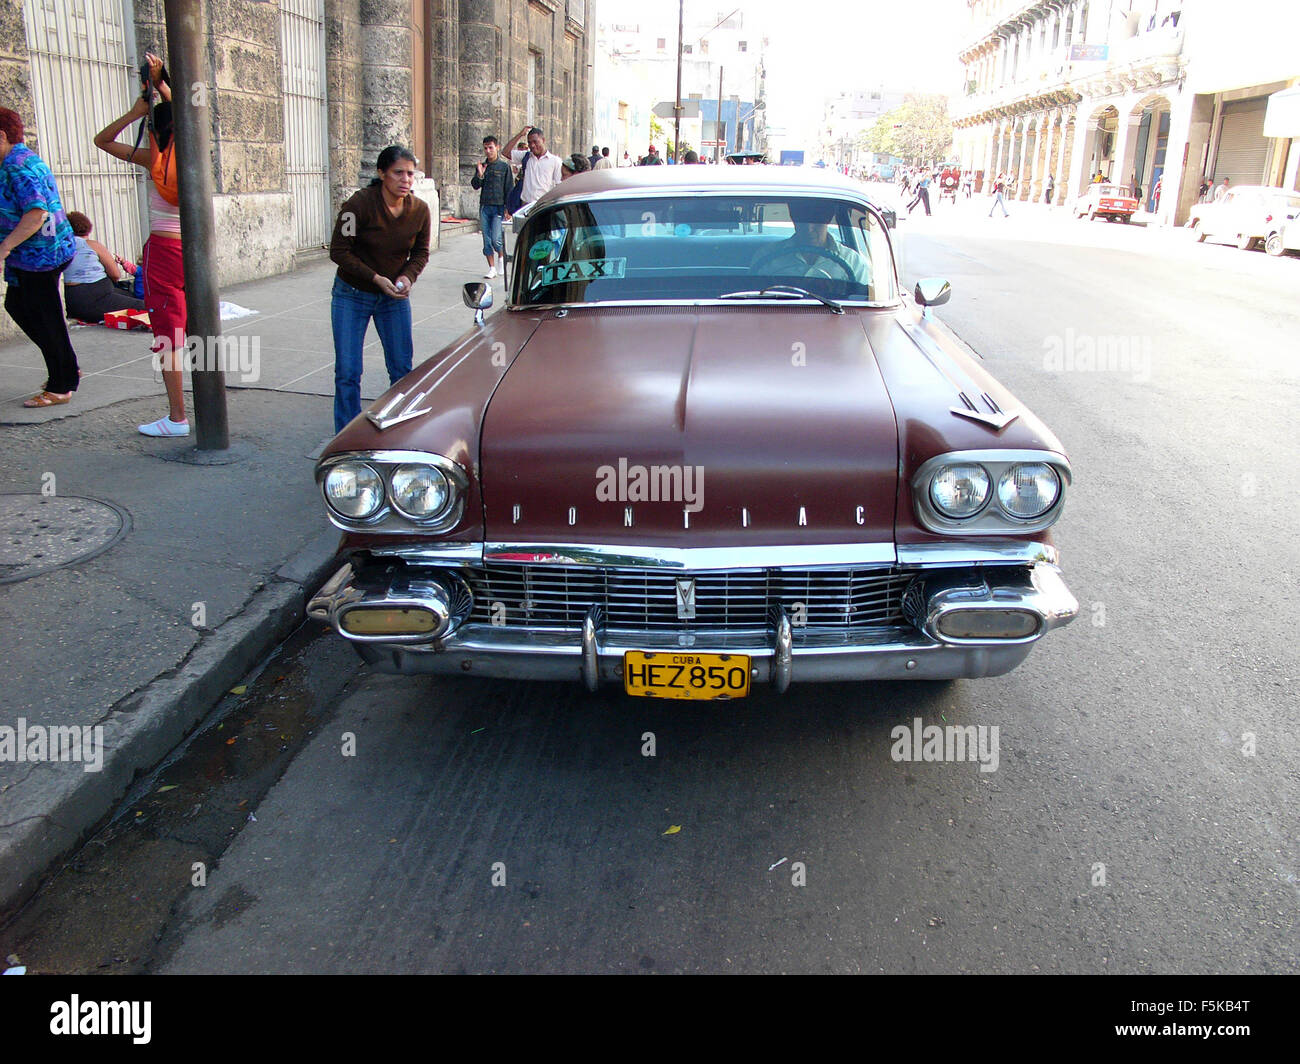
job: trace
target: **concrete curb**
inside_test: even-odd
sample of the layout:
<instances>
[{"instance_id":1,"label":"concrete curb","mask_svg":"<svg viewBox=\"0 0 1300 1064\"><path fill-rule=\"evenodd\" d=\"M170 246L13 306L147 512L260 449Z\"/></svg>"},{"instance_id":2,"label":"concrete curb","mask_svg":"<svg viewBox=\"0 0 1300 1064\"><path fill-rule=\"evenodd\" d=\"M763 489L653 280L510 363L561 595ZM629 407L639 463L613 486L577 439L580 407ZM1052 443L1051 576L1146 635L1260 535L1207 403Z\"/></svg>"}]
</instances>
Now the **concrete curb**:
<instances>
[{"instance_id":1,"label":"concrete curb","mask_svg":"<svg viewBox=\"0 0 1300 1064\"><path fill-rule=\"evenodd\" d=\"M204 718L232 686L303 621L306 600L331 573L339 534L330 528L316 535L272 575L239 612L205 637L183 662L114 705L103 720L103 768L97 772L86 772L80 763L54 763L32 767L52 771L42 785L27 785L13 821L0 828L0 923L32 896L52 865L75 848L118 804L138 777L153 770Z\"/></svg>"}]
</instances>

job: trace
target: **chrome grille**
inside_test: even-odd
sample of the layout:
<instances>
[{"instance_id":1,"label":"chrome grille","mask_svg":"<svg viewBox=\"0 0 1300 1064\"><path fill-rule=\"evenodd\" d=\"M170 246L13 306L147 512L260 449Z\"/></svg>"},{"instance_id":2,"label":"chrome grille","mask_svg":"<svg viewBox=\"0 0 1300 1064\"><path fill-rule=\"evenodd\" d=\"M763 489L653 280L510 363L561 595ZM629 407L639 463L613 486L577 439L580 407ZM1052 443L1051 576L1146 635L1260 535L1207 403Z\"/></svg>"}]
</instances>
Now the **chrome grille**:
<instances>
[{"instance_id":1,"label":"chrome grille","mask_svg":"<svg viewBox=\"0 0 1300 1064\"><path fill-rule=\"evenodd\" d=\"M599 607L605 629L701 631L765 628L778 605L784 607L794 626L813 630L848 631L906 626L901 600L914 575L889 568L853 569L755 569L692 573L674 570L548 565L496 564L459 571L468 580L474 595L472 622L495 625L578 629L592 605ZM695 618L687 620L678 617L677 580L683 576L695 579Z\"/></svg>"}]
</instances>

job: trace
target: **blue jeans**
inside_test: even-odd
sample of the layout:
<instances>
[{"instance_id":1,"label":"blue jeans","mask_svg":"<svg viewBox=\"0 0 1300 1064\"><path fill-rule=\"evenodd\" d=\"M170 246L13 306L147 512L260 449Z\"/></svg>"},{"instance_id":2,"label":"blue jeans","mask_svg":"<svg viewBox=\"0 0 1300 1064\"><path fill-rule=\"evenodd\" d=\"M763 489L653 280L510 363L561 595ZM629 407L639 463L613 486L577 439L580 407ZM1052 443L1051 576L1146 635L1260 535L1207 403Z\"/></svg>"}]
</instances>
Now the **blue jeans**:
<instances>
[{"instance_id":1,"label":"blue jeans","mask_svg":"<svg viewBox=\"0 0 1300 1064\"><path fill-rule=\"evenodd\" d=\"M411 371L413 356L412 318L409 299L398 299L382 294L363 291L335 277L332 293L331 319L335 349L335 389L334 410L335 432L340 431L361 412L360 382L362 377L364 339L372 317L383 348L390 385Z\"/></svg>"},{"instance_id":2,"label":"blue jeans","mask_svg":"<svg viewBox=\"0 0 1300 1064\"><path fill-rule=\"evenodd\" d=\"M504 205L485 205L480 207L480 223L483 240L483 255L487 257L502 253L504 245L503 227Z\"/></svg>"}]
</instances>

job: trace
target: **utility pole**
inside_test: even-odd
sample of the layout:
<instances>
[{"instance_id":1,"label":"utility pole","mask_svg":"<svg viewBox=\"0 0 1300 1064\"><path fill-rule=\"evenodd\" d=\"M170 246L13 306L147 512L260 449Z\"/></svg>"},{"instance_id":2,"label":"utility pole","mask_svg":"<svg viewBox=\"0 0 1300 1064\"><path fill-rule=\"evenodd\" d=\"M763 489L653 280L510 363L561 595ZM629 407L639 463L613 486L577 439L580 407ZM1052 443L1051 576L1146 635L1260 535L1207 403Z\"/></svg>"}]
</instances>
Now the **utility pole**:
<instances>
[{"instance_id":1,"label":"utility pole","mask_svg":"<svg viewBox=\"0 0 1300 1064\"><path fill-rule=\"evenodd\" d=\"M725 126L722 116L723 90L723 65L719 64L717 115L718 122L715 131L715 163L721 163L724 152Z\"/></svg>"},{"instance_id":2,"label":"utility pole","mask_svg":"<svg viewBox=\"0 0 1300 1064\"><path fill-rule=\"evenodd\" d=\"M677 70L676 99L674 109L674 140L672 157L674 162L679 162L680 146L680 124L682 109L681 95L682 79L683 48L684 0L679 0L679 32L677 54Z\"/></svg>"},{"instance_id":3,"label":"utility pole","mask_svg":"<svg viewBox=\"0 0 1300 1064\"><path fill-rule=\"evenodd\" d=\"M187 334L196 340L188 349L198 353L192 372L197 449L203 452L229 449L224 367L220 338L221 329L218 298L210 141L211 113L209 96L213 90L208 78L203 35L204 15L210 0L165 0L165 15L169 56L174 74L172 101L176 148L187 311Z\"/></svg>"}]
</instances>

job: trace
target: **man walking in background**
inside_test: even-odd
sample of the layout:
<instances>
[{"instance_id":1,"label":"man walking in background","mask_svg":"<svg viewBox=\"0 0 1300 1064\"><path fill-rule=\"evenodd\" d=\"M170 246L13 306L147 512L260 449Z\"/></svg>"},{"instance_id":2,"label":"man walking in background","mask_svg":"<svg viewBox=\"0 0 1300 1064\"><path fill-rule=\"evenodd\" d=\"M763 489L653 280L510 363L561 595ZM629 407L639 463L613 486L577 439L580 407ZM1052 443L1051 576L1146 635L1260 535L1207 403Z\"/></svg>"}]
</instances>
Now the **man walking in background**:
<instances>
[{"instance_id":1,"label":"man walking in background","mask_svg":"<svg viewBox=\"0 0 1300 1064\"><path fill-rule=\"evenodd\" d=\"M1006 191L1006 184L1005 175L1000 173L997 177L993 185L993 191L994 199L989 212L989 217L993 217L993 210L998 207L1002 209L1004 217L1010 216L1003 198Z\"/></svg>"},{"instance_id":2,"label":"man walking in background","mask_svg":"<svg viewBox=\"0 0 1300 1064\"><path fill-rule=\"evenodd\" d=\"M495 136L489 135L483 139L485 159L476 165L476 174L471 180L472 187L480 191L480 223L483 240L483 252L488 264L487 278L495 278L499 266L504 276L504 244L503 221L508 195L514 185L513 169L499 154L499 144Z\"/></svg>"}]
</instances>

